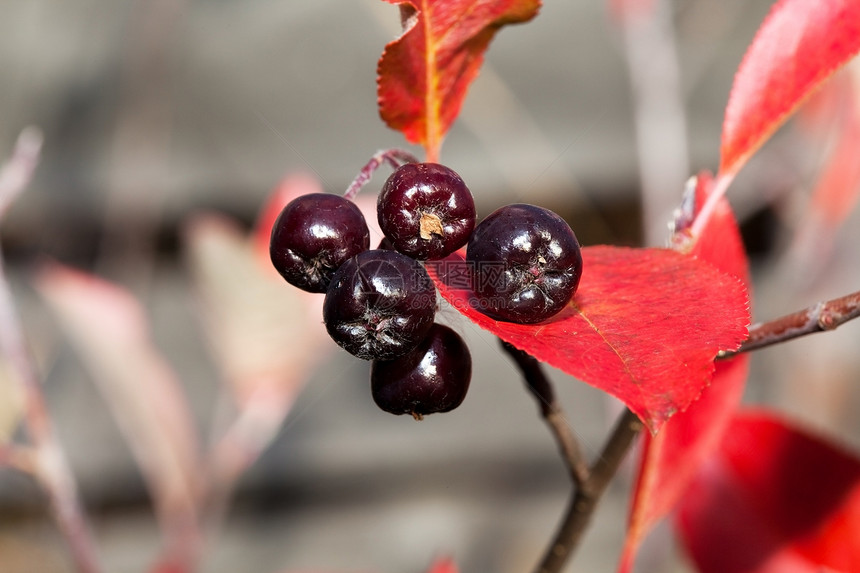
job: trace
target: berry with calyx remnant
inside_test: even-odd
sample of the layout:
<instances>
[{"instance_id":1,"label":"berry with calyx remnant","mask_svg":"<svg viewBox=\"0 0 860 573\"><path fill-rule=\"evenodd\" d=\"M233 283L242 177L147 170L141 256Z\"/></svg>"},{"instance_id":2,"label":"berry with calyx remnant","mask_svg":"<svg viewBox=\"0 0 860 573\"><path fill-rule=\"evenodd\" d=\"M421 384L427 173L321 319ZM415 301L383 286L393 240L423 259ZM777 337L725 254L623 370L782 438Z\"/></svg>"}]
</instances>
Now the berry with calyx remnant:
<instances>
[{"instance_id":1,"label":"berry with calyx remnant","mask_svg":"<svg viewBox=\"0 0 860 573\"><path fill-rule=\"evenodd\" d=\"M308 292L321 293L325 292L336 270L349 258L369 248L369 230L363 215L355 204L340 196L322 193L312 193L298 197L285 206L273 226L270 241L270 257L275 268L291 284Z\"/></svg>"},{"instance_id":2,"label":"berry with calyx remnant","mask_svg":"<svg viewBox=\"0 0 860 573\"><path fill-rule=\"evenodd\" d=\"M346 261L335 274L327 291L323 307L323 318L329 335L342 347L359 358L389 360L405 354L413 349L423 340L433 323L436 306L436 290L424 267L413 259L395 251L381 250L369 250L361 253Z\"/></svg>"},{"instance_id":3,"label":"berry with calyx remnant","mask_svg":"<svg viewBox=\"0 0 860 573\"><path fill-rule=\"evenodd\" d=\"M438 259L446 256L466 244L475 225L476 213L472 194L457 173L445 166L433 163L407 163L397 168L384 184L377 201L377 214L381 230L390 239L396 250L419 260Z\"/></svg>"},{"instance_id":4,"label":"berry with calyx remnant","mask_svg":"<svg viewBox=\"0 0 860 573\"><path fill-rule=\"evenodd\" d=\"M498 209L483 220L475 229L468 245L466 259L474 270L474 290L483 312L492 318L517 323L536 323L551 317L563 309L572 298L578 286L582 271L582 257L579 243L569 225L560 217L548 209L526 204L514 204Z\"/></svg>"},{"instance_id":5,"label":"berry with calyx remnant","mask_svg":"<svg viewBox=\"0 0 860 573\"><path fill-rule=\"evenodd\" d=\"M381 409L394 414L410 414L417 419L432 413L451 411L462 403L469 387L471 375L471 357L467 345L458 334L446 326L435 323L426 337L414 350L399 358L388 361L374 360L371 369L371 387L373 400Z\"/></svg>"}]
</instances>

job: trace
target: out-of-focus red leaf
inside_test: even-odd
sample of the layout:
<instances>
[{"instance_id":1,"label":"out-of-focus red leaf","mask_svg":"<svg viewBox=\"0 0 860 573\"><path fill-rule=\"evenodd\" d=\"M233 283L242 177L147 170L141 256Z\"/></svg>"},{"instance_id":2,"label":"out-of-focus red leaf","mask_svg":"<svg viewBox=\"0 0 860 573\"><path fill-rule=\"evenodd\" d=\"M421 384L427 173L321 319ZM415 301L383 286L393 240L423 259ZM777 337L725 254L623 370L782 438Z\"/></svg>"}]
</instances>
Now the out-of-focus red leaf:
<instances>
[{"instance_id":1,"label":"out-of-focus red leaf","mask_svg":"<svg viewBox=\"0 0 860 573\"><path fill-rule=\"evenodd\" d=\"M196 537L197 505L201 491L199 445L192 417L183 392L173 370L153 344L144 312L137 300L126 290L93 276L54 264L43 268L37 279L37 287L58 317L104 396L118 425L124 434L154 498L168 543L179 545Z\"/></svg>"},{"instance_id":2,"label":"out-of-focus red leaf","mask_svg":"<svg viewBox=\"0 0 860 573\"><path fill-rule=\"evenodd\" d=\"M835 147L821 175L814 191L811 206L822 222L824 227L833 230L839 226L852 211L860 195L860 98L854 96L850 109L846 110L847 116L841 124L839 137Z\"/></svg>"},{"instance_id":3,"label":"out-of-focus red leaf","mask_svg":"<svg viewBox=\"0 0 860 573\"><path fill-rule=\"evenodd\" d=\"M458 569L453 559L446 557L436 560L427 571L427 573L458 573Z\"/></svg>"},{"instance_id":4,"label":"out-of-focus red leaf","mask_svg":"<svg viewBox=\"0 0 860 573\"><path fill-rule=\"evenodd\" d=\"M853 95L852 77L849 72L852 66L848 66L835 74L818 90L813 92L806 101L798 110L795 121L795 125L804 131L804 135L822 138L833 128L834 123L838 121Z\"/></svg>"},{"instance_id":5,"label":"out-of-focus red leaf","mask_svg":"<svg viewBox=\"0 0 860 573\"><path fill-rule=\"evenodd\" d=\"M185 238L196 287L201 297L201 313L217 365L233 391L240 414L213 454L215 478L231 482L252 463L276 432L308 378L312 369L334 347L320 326L322 297L302 291L288 284L278 275L261 266L254 256L255 240L247 236L234 221L221 215L198 215L187 224Z\"/></svg>"},{"instance_id":6,"label":"out-of-focus red leaf","mask_svg":"<svg viewBox=\"0 0 860 573\"><path fill-rule=\"evenodd\" d=\"M860 570L860 474L860 459L763 411L745 411L734 416L717 450L704 465L680 506L678 520L685 546L702 573L820 573L824 571L854 572Z\"/></svg>"},{"instance_id":7,"label":"out-of-focus red leaf","mask_svg":"<svg viewBox=\"0 0 860 573\"><path fill-rule=\"evenodd\" d=\"M749 356L741 355L729 361L718 363L712 382L688 409L671 418L656 436L643 436L639 473L634 491L627 535L619 566L619 573L631 571L638 548L650 530L673 509L690 484L700 466L715 449L724 430L741 399L748 372ZM735 217L727 201L722 198L702 235L695 243L691 254L714 265L720 270L737 278L745 284L749 284L748 261ZM696 213L702 207L713 186L712 177L707 173L700 173L695 190L694 208Z\"/></svg>"},{"instance_id":8,"label":"out-of-focus red leaf","mask_svg":"<svg viewBox=\"0 0 860 573\"><path fill-rule=\"evenodd\" d=\"M479 72L484 53L497 30L504 25L528 21L536 15L540 7L540 0L395 0L383 0L407 9L403 35L387 45L378 64L378 99L380 115L390 128L401 131L410 142L424 145L428 161L437 161L442 140L459 112L469 86Z\"/></svg>"},{"instance_id":9,"label":"out-of-focus red leaf","mask_svg":"<svg viewBox=\"0 0 860 573\"><path fill-rule=\"evenodd\" d=\"M855 0L780 0L775 5L757 33L737 72L726 109L721 146L720 175L730 175L737 172L751 155L760 147L810 93L837 69L851 59L860 49L860 3Z\"/></svg>"},{"instance_id":10,"label":"out-of-focus red leaf","mask_svg":"<svg viewBox=\"0 0 860 573\"><path fill-rule=\"evenodd\" d=\"M526 325L495 321L479 312L480 304L462 279L470 273L460 254L426 264L443 297L458 310L478 325L537 358L619 398L655 433L670 416L686 409L710 381L714 369L713 360L719 350L736 348L746 338L749 319L747 296L742 284L736 279L695 258L666 249L634 249L599 246L583 248L583 276L574 301L558 315L542 323Z\"/></svg>"}]
</instances>

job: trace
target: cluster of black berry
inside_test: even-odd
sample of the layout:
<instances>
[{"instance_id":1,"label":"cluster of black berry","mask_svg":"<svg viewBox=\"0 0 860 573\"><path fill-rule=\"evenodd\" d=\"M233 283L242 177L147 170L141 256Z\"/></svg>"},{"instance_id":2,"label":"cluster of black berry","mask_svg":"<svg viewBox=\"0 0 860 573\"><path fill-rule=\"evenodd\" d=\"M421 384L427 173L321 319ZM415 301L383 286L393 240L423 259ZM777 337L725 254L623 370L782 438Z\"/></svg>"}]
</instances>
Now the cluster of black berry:
<instances>
[{"instance_id":1,"label":"cluster of black berry","mask_svg":"<svg viewBox=\"0 0 860 573\"><path fill-rule=\"evenodd\" d=\"M473 197L462 179L448 167L431 163L407 163L398 167L384 184L377 202L377 217L385 238L377 249L369 250L369 230L361 212L349 199L329 194L307 194L289 203L277 219L271 235L270 254L274 266L288 282L306 291L325 293L323 316L327 331L339 345L359 358L372 360L371 385L374 402L387 412L416 416L453 410L463 401L471 379L471 357L464 340L452 330L435 322L436 290L421 261L444 258L468 243L466 264L481 311L500 320L524 323L540 322L559 312L571 300L581 276L582 260L578 243L569 226L559 216L541 207L519 204L500 208L475 227L476 215Z\"/></svg>"}]
</instances>

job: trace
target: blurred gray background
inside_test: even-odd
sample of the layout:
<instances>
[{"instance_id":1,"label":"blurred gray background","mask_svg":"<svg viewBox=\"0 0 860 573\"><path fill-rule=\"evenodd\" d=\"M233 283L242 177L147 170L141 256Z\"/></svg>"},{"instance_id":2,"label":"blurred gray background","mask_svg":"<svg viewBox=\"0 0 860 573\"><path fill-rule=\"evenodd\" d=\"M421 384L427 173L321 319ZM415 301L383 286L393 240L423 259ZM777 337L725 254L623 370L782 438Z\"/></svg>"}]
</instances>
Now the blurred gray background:
<instances>
[{"instance_id":1,"label":"blurred gray background","mask_svg":"<svg viewBox=\"0 0 860 573\"><path fill-rule=\"evenodd\" d=\"M151 313L156 342L183 378L200 428L209 428L218 376L203 344L180 248L181 225L194 212L217 209L251 226L261 204L284 175L299 170L317 174L329 192L341 192L376 150L406 144L380 121L376 108L375 67L384 45L399 33L398 10L380 0L208 0L4 0L0 9L0 157L8 157L19 131L32 124L45 132L44 155L35 180L4 221L2 238L26 324L37 347L48 347L45 385L51 410L88 504L108 572L144 572L159 543L142 480L100 396L28 284L28 270L43 257L51 257L121 283L141 296ZM475 375L469 397L459 410L416 424L378 412L366 389L367 365L338 352L316 372L271 449L243 480L234 505L205 562L205 572L347 571L419 573L436 554L453 554L465 572L521 572L532 567L560 517L567 499L566 473L533 402L493 339L449 313L442 318L466 335L475 357ZM771 2L767 0L675 0L661 4L678 53L678 99L685 138L680 178L670 176L649 227L642 224L643 203L633 88L623 35L601 0L548 1L534 22L501 30L442 150L442 159L469 183L483 215L512 200L540 203L567 216L583 244L659 245L687 174L717 167L722 114L735 68ZM784 263L800 197L807 192L820 156L789 128L781 132L743 173L730 192L756 261L756 316L770 317L858 289L856 215L819 274L831 279L801 284L796 267ZM774 403L855 441L857 324L792 351L793 364L778 349L762 352L754 367L749 399ZM71 567L36 486L18 474L0 470L0 570L4 573L69 571ZM570 571L612 571L623 538L628 476L621 475ZM619 407L588 386L553 371L572 424L593 456ZM690 570L660 533L643 557L642 570ZM655 58L640 52L635 68L646 77ZM835 371L811 387L808 374ZM367 192L374 192L386 175L379 174Z\"/></svg>"}]
</instances>

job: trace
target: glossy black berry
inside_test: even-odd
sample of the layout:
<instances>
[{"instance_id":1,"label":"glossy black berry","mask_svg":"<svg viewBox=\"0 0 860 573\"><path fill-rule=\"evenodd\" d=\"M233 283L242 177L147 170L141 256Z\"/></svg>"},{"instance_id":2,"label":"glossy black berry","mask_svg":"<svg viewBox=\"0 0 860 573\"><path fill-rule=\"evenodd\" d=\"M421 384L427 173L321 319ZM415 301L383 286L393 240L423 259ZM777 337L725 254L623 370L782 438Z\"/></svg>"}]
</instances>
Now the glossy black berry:
<instances>
[{"instance_id":1,"label":"glossy black berry","mask_svg":"<svg viewBox=\"0 0 860 573\"><path fill-rule=\"evenodd\" d=\"M481 310L486 314L499 320L521 323L536 323L553 316L566 306L576 291L582 273L582 258L579 244L573 232L563 219L548 209L526 204L515 204L498 209L483 220L475 229L467 249L467 260L475 273L473 285Z\"/></svg>"},{"instance_id":2,"label":"glossy black berry","mask_svg":"<svg viewBox=\"0 0 860 573\"><path fill-rule=\"evenodd\" d=\"M371 250L359 254L345 262L334 275L324 300L323 317L328 333L342 347L359 358L389 360L405 354L415 348L431 328L435 316L436 302L435 287L423 266L413 259L395 251Z\"/></svg>"},{"instance_id":3,"label":"glossy black berry","mask_svg":"<svg viewBox=\"0 0 860 573\"><path fill-rule=\"evenodd\" d=\"M374 360L371 369L371 387L373 400L382 410L395 414L412 414L417 420L428 414L453 410L462 403L469 387L471 376L471 357L467 345L458 334L446 326L434 324L427 336L415 349L404 356L390 361Z\"/></svg>"},{"instance_id":4,"label":"glossy black berry","mask_svg":"<svg viewBox=\"0 0 860 573\"><path fill-rule=\"evenodd\" d=\"M275 268L291 284L306 291L318 293L325 292L336 270L349 258L369 248L369 231L362 213L354 203L340 196L321 193L314 193L298 197L285 206L273 226L270 242L270 257Z\"/></svg>"},{"instance_id":5,"label":"glossy black berry","mask_svg":"<svg viewBox=\"0 0 860 573\"><path fill-rule=\"evenodd\" d=\"M476 215L474 201L470 191L456 172L442 165L431 163L407 163L396 169L383 186L377 202L377 214L381 230L390 239L396 250L419 260L436 259L444 257L466 244L475 225Z\"/></svg>"}]
</instances>

